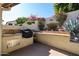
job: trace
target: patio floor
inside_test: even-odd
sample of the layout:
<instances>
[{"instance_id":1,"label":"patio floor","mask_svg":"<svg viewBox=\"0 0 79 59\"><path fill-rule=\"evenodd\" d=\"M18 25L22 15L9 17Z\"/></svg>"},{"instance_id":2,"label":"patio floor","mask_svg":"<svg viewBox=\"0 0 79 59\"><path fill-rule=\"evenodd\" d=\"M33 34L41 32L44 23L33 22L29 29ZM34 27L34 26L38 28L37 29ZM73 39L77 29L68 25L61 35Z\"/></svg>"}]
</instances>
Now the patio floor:
<instances>
[{"instance_id":1,"label":"patio floor","mask_svg":"<svg viewBox=\"0 0 79 59\"><path fill-rule=\"evenodd\" d=\"M47 56L51 55L49 52L52 48L53 55L52 53L52 56L62 56L60 55L67 56L73 56L74 54L61 50L54 47L51 47L47 45L36 42L35 43L27 47L22 48L13 52L8 55L11 56Z\"/></svg>"}]
</instances>

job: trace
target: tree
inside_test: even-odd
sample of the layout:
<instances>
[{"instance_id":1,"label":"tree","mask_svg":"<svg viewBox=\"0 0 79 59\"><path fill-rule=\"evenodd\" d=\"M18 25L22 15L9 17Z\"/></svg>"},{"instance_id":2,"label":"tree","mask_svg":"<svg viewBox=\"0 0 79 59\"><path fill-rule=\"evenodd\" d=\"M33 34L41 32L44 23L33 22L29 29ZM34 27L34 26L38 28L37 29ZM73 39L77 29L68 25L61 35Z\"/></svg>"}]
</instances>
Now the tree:
<instances>
[{"instance_id":1,"label":"tree","mask_svg":"<svg viewBox=\"0 0 79 59\"><path fill-rule=\"evenodd\" d=\"M55 9L55 13L66 12L75 11L73 10L78 10L79 9L78 5L79 7L79 3L57 3L54 5Z\"/></svg>"},{"instance_id":2,"label":"tree","mask_svg":"<svg viewBox=\"0 0 79 59\"><path fill-rule=\"evenodd\" d=\"M20 17L16 19L17 25L18 23L21 27L22 25L26 20L27 22L27 18L25 17Z\"/></svg>"},{"instance_id":3,"label":"tree","mask_svg":"<svg viewBox=\"0 0 79 59\"><path fill-rule=\"evenodd\" d=\"M60 22L59 23L59 27L62 27L63 23L66 21L67 15L64 13L59 13L55 15L56 17L56 21Z\"/></svg>"},{"instance_id":4,"label":"tree","mask_svg":"<svg viewBox=\"0 0 79 59\"><path fill-rule=\"evenodd\" d=\"M79 3L57 3L53 6L55 6L56 20L61 24L58 25L62 26L62 25L66 19L67 18L67 14L66 16L65 13L76 10L78 10L79 9L78 5L79 7ZM63 13L64 13L64 14L63 15Z\"/></svg>"},{"instance_id":5,"label":"tree","mask_svg":"<svg viewBox=\"0 0 79 59\"><path fill-rule=\"evenodd\" d=\"M55 7L55 12L56 14L62 12L66 10L68 6L68 3L57 3L53 6Z\"/></svg>"}]
</instances>

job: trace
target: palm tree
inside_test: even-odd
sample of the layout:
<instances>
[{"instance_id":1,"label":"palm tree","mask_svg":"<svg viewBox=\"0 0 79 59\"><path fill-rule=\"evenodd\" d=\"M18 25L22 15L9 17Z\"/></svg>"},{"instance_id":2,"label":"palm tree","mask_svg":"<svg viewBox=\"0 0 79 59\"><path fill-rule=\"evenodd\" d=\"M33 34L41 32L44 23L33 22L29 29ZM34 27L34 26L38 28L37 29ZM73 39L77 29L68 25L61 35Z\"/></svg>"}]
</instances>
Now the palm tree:
<instances>
[{"instance_id":1,"label":"palm tree","mask_svg":"<svg viewBox=\"0 0 79 59\"><path fill-rule=\"evenodd\" d=\"M55 9L55 13L66 12L75 11L73 10L78 10L79 9L78 5L79 7L79 3L56 3L55 5L54 3Z\"/></svg>"},{"instance_id":2,"label":"palm tree","mask_svg":"<svg viewBox=\"0 0 79 59\"><path fill-rule=\"evenodd\" d=\"M55 5L54 3L55 11L56 14L67 10L68 8L68 3L56 3Z\"/></svg>"},{"instance_id":3,"label":"palm tree","mask_svg":"<svg viewBox=\"0 0 79 59\"><path fill-rule=\"evenodd\" d=\"M78 10L79 9L78 5L79 7L79 3L57 3L53 6L55 6L55 10L56 16L55 14L56 18L56 20L59 22L60 28L64 22L65 21L67 17L65 13L76 10Z\"/></svg>"}]
</instances>

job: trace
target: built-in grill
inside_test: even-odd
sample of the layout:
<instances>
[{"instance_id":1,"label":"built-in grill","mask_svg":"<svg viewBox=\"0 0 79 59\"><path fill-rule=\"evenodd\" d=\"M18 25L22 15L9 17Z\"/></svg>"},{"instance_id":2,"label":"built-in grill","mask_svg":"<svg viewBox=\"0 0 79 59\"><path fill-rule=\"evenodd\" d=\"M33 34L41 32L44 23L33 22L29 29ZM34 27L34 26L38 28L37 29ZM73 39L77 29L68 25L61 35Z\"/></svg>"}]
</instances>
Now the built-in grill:
<instances>
[{"instance_id":1,"label":"built-in grill","mask_svg":"<svg viewBox=\"0 0 79 59\"><path fill-rule=\"evenodd\" d=\"M28 29L23 29L25 30L21 30L22 36L22 37L27 38L29 38L33 36L33 34L32 30Z\"/></svg>"}]
</instances>

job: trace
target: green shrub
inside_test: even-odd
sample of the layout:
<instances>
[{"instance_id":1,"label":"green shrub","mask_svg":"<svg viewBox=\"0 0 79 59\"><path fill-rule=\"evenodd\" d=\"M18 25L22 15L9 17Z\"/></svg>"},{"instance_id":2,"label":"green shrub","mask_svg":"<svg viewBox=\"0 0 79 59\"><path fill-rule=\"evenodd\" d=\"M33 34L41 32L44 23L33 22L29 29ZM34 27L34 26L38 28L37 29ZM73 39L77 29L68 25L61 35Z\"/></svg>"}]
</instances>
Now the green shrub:
<instances>
[{"instance_id":1,"label":"green shrub","mask_svg":"<svg viewBox=\"0 0 79 59\"><path fill-rule=\"evenodd\" d=\"M55 21L52 22L48 24L47 23L48 29L49 30L57 31L58 29L58 22L53 22Z\"/></svg>"},{"instance_id":2,"label":"green shrub","mask_svg":"<svg viewBox=\"0 0 79 59\"><path fill-rule=\"evenodd\" d=\"M33 23L31 22L27 22L28 25L31 25Z\"/></svg>"},{"instance_id":3,"label":"green shrub","mask_svg":"<svg viewBox=\"0 0 79 59\"><path fill-rule=\"evenodd\" d=\"M27 21L27 18L25 17L20 17L16 19L17 25L23 26L21 25L26 22L24 21Z\"/></svg>"},{"instance_id":4,"label":"green shrub","mask_svg":"<svg viewBox=\"0 0 79 59\"><path fill-rule=\"evenodd\" d=\"M34 20L33 22L32 20L32 24L35 24Z\"/></svg>"},{"instance_id":5,"label":"green shrub","mask_svg":"<svg viewBox=\"0 0 79 59\"><path fill-rule=\"evenodd\" d=\"M40 31L44 30L45 24L45 19L44 18L40 18L38 21L38 24L39 30L42 30Z\"/></svg>"}]
</instances>

